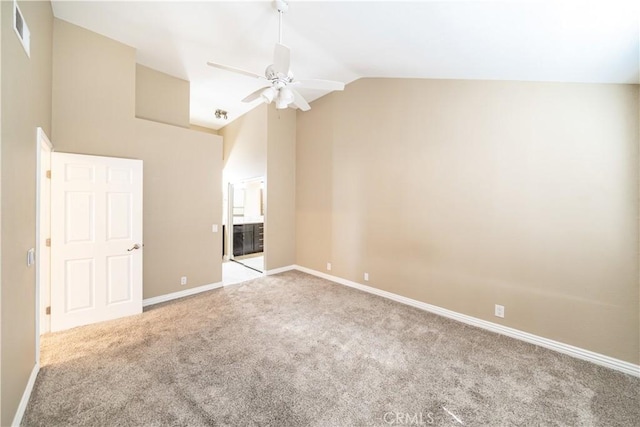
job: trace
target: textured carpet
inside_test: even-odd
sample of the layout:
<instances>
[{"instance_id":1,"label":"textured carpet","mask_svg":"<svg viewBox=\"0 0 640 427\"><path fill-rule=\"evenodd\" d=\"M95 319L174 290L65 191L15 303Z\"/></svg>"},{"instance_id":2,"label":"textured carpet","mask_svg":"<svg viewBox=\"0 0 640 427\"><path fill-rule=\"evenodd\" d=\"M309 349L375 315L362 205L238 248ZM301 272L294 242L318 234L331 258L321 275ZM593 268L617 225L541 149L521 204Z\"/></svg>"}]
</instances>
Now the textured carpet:
<instances>
[{"instance_id":1,"label":"textured carpet","mask_svg":"<svg viewBox=\"0 0 640 427\"><path fill-rule=\"evenodd\" d=\"M640 379L598 366L300 273L288 272L154 306L137 316L48 335L43 338L42 365L22 425L152 426L157 425L386 426L391 425L494 426L569 425L634 426L640 422Z\"/></svg>"}]
</instances>

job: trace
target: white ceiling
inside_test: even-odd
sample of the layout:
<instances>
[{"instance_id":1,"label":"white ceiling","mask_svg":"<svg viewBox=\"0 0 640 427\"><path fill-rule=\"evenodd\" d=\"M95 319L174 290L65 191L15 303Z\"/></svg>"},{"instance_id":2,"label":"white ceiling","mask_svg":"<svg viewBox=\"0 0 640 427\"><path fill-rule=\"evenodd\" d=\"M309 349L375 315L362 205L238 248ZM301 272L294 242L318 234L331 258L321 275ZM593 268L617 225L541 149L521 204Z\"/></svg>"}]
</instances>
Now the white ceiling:
<instances>
[{"instance_id":1,"label":"white ceiling","mask_svg":"<svg viewBox=\"0 0 640 427\"><path fill-rule=\"evenodd\" d=\"M629 0L587 1L454 1L336 1L332 2L291 0L289 11L284 17L284 43L292 49L292 69L296 77L338 80L348 83L362 77L399 77L571 82L640 83L640 1ZM217 129L258 105L260 101L245 105L239 100L260 86L260 81L207 66L206 61L222 63L261 74L271 61L278 32L278 15L269 1L236 1L176 2L154 1L130 2L63 1L53 0L54 16L137 48L138 63L191 81L191 123ZM229 120L217 120L212 113L217 108L228 110ZM325 93L300 90L309 101Z\"/></svg>"}]
</instances>

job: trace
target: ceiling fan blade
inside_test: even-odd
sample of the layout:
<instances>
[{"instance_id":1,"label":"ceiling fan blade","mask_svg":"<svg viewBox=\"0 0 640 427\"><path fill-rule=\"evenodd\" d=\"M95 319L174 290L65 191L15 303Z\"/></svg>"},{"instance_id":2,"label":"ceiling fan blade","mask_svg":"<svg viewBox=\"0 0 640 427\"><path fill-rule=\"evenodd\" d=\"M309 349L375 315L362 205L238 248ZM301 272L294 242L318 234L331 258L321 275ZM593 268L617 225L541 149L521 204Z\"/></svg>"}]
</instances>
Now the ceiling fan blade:
<instances>
[{"instance_id":1,"label":"ceiling fan blade","mask_svg":"<svg viewBox=\"0 0 640 427\"><path fill-rule=\"evenodd\" d=\"M276 72L288 75L289 71L290 63L290 49L286 46L277 42L274 49L274 61L273 66Z\"/></svg>"},{"instance_id":2,"label":"ceiling fan blade","mask_svg":"<svg viewBox=\"0 0 640 427\"><path fill-rule=\"evenodd\" d=\"M305 88L312 89L334 91L340 91L344 90L345 85L341 82L326 80L322 80L315 79L311 80L300 80L298 83Z\"/></svg>"},{"instance_id":3,"label":"ceiling fan blade","mask_svg":"<svg viewBox=\"0 0 640 427\"><path fill-rule=\"evenodd\" d=\"M310 106L300 93L293 89L291 89L291 91L294 95L294 99L293 104L303 111L307 111L311 108Z\"/></svg>"},{"instance_id":4,"label":"ceiling fan blade","mask_svg":"<svg viewBox=\"0 0 640 427\"><path fill-rule=\"evenodd\" d=\"M242 98L242 102L248 103L253 101L259 98L266 87L270 87L268 86L263 86L250 94L243 99Z\"/></svg>"},{"instance_id":5,"label":"ceiling fan blade","mask_svg":"<svg viewBox=\"0 0 640 427\"><path fill-rule=\"evenodd\" d=\"M250 77L260 79L264 77L248 71L224 65L211 62L207 62L207 65L220 69L240 74Z\"/></svg>"}]
</instances>

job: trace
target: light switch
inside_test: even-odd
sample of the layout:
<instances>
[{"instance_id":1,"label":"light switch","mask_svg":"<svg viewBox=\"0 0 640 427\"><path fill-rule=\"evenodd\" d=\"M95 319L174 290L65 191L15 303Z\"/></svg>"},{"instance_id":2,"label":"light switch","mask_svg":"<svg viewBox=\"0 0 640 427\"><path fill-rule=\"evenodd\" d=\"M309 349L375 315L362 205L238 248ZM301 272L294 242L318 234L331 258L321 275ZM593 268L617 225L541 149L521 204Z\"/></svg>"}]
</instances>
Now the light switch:
<instances>
[{"instance_id":1,"label":"light switch","mask_svg":"<svg viewBox=\"0 0 640 427\"><path fill-rule=\"evenodd\" d=\"M217 224L213 224L212 227L212 231L213 233L217 233L218 231L218 226Z\"/></svg>"}]
</instances>

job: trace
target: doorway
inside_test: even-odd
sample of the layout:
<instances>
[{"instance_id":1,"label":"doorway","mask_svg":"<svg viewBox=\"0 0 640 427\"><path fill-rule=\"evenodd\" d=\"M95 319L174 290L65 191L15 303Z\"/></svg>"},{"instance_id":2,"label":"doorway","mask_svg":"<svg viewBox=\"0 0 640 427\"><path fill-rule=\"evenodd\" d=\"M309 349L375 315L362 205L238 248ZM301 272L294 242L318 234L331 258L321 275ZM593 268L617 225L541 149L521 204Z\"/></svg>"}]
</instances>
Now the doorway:
<instances>
[{"instance_id":1,"label":"doorway","mask_svg":"<svg viewBox=\"0 0 640 427\"><path fill-rule=\"evenodd\" d=\"M236 283L262 276L264 272L264 206L265 202L264 195L265 182L264 177L257 177L229 184L227 191L227 205L225 227L225 250L227 262L223 263L223 282L227 284Z\"/></svg>"}]
</instances>

